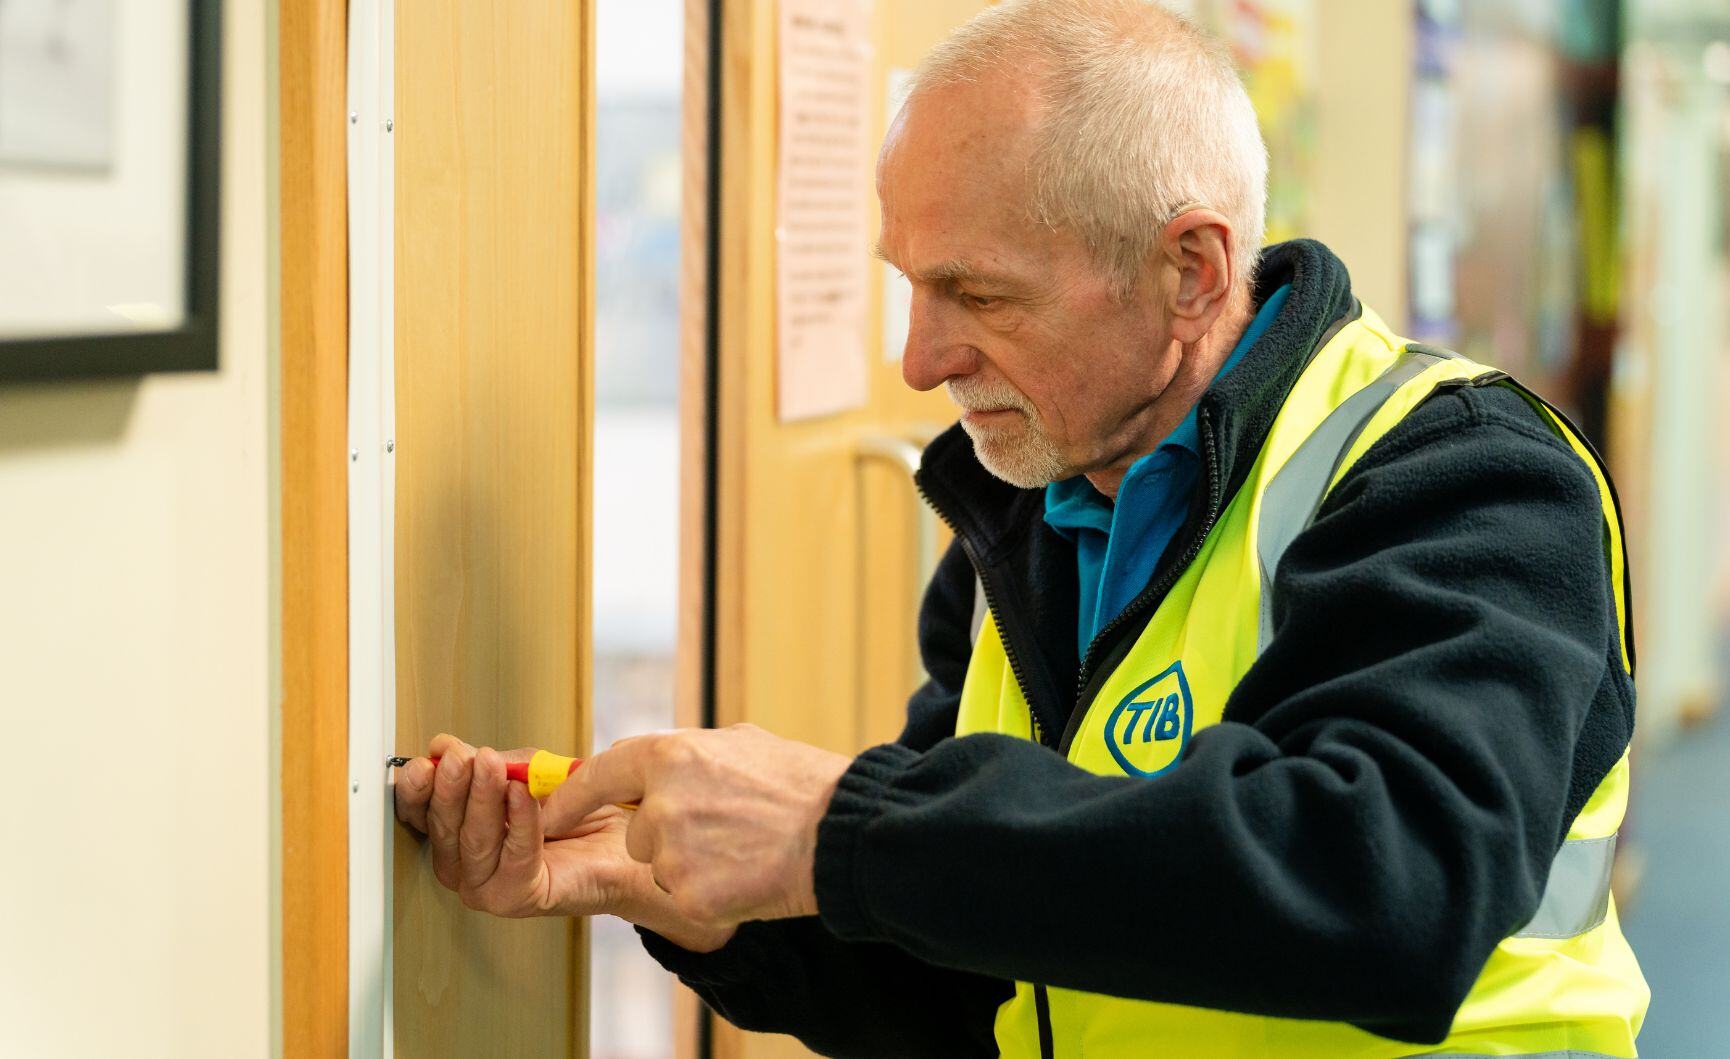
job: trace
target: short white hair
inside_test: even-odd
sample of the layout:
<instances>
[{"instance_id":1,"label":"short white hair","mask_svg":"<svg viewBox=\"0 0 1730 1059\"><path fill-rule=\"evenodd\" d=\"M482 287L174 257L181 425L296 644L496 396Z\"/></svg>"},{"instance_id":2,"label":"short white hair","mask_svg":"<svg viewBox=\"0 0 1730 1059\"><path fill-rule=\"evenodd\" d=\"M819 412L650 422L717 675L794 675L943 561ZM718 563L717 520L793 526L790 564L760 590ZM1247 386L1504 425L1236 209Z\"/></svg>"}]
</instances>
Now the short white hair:
<instances>
[{"instance_id":1,"label":"short white hair","mask_svg":"<svg viewBox=\"0 0 1730 1059\"><path fill-rule=\"evenodd\" d=\"M996 73L1031 73L1042 115L1028 166L1031 217L1038 222L1075 232L1124 294L1133 289L1161 230L1170 220L1196 205L1215 209L1231 222L1230 258L1237 282L1248 289L1265 233L1267 152L1252 105L1231 57L1217 40L1153 0L1005 0L962 25L928 54L915 75L909 96Z\"/></svg>"}]
</instances>

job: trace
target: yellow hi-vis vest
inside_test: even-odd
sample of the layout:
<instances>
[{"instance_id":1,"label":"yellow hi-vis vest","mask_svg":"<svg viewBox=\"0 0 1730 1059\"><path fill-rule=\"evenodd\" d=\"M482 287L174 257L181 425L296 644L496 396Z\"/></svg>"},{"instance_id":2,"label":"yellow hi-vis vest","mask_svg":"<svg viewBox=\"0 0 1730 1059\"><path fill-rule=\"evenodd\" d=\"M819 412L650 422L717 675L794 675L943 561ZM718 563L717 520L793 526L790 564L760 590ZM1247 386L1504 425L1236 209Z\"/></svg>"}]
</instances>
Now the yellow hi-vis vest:
<instances>
[{"instance_id":1,"label":"yellow hi-vis vest","mask_svg":"<svg viewBox=\"0 0 1730 1059\"><path fill-rule=\"evenodd\" d=\"M1224 509L1194 558L1087 708L1066 755L1071 762L1096 774L1153 777L1173 766L1191 731L1218 722L1229 695L1272 637L1270 585L1284 547L1308 524L1328 491L1367 449L1439 386L1512 382L1504 374L1448 353L1409 344L1367 309L1326 341L1289 393L1243 486ZM1630 788L1625 754L1570 825L1533 921L1497 946L1463 1004L1444 1043L1427 1047L1384 1038L1343 1023L1264 1017L1019 983L996 1017L994 1034L1004 1057L1041 1056L1040 999L1047 1000L1050 1056L1302 1057L1306 1059L1393 1059L1420 1055L1632 1057L1650 993L1621 930L1608 888L1611 856ZM987 731L1034 739L1030 709L1013 674L992 614L980 623L958 710L957 735ZM1561 414L1520 388L1592 471L1601 492L1610 572L1621 628L1621 662L1630 673L1622 529L1609 479L1590 447Z\"/></svg>"}]
</instances>

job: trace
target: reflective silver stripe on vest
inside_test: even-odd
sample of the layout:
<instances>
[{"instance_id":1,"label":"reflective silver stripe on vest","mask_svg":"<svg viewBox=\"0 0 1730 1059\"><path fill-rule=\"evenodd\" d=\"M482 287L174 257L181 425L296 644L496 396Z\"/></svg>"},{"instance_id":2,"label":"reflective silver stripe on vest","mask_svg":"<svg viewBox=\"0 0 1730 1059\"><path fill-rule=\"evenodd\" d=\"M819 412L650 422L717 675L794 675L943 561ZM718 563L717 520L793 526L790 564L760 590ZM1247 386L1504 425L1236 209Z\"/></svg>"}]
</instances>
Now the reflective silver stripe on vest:
<instances>
[{"instance_id":1,"label":"reflective silver stripe on vest","mask_svg":"<svg viewBox=\"0 0 1730 1059\"><path fill-rule=\"evenodd\" d=\"M1404 1059L1625 1059L1594 1051L1568 1049L1535 1053L1504 1053L1493 1055L1486 1053L1446 1053L1436 1052L1415 1054Z\"/></svg>"},{"instance_id":2,"label":"reflective silver stripe on vest","mask_svg":"<svg viewBox=\"0 0 1730 1059\"><path fill-rule=\"evenodd\" d=\"M1540 905L1532 920L1514 936L1525 938L1565 939L1583 934L1599 926L1607 916L1616 835L1601 838L1570 840L1563 843L1554 860Z\"/></svg>"},{"instance_id":3,"label":"reflective silver stripe on vest","mask_svg":"<svg viewBox=\"0 0 1730 1059\"><path fill-rule=\"evenodd\" d=\"M1262 501L1257 540L1261 579L1261 601L1258 652L1265 650L1273 635L1273 578L1279 562L1292 540L1311 523L1341 462L1373 415L1401 387L1430 366L1456 354L1427 349L1410 349L1385 371L1338 406L1297 449L1267 487Z\"/></svg>"}]
</instances>

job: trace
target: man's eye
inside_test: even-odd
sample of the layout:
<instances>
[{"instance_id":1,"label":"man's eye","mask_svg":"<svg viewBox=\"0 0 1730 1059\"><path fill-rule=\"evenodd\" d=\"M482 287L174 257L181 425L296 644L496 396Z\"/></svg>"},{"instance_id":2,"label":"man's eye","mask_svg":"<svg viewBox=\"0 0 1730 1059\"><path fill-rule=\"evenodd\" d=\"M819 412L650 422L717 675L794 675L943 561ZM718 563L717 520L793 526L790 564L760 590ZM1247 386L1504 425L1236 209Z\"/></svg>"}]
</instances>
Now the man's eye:
<instances>
[{"instance_id":1,"label":"man's eye","mask_svg":"<svg viewBox=\"0 0 1730 1059\"><path fill-rule=\"evenodd\" d=\"M995 297L967 294L963 294L962 299L970 308L981 310L989 310L998 306L1000 299Z\"/></svg>"}]
</instances>

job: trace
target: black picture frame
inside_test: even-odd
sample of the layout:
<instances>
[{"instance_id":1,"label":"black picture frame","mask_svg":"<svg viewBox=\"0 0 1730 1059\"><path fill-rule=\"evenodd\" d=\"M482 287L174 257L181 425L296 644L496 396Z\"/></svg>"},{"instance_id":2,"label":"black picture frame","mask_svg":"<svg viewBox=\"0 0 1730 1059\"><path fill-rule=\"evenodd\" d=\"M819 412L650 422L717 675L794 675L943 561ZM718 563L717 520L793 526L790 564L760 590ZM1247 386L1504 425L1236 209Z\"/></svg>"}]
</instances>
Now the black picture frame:
<instances>
[{"instance_id":1,"label":"black picture frame","mask_svg":"<svg viewBox=\"0 0 1730 1059\"><path fill-rule=\"evenodd\" d=\"M179 326L170 330L0 339L0 381L44 380L214 370L218 367L221 140L220 132L221 30L222 0L189 0L189 54L187 148L186 277L184 314Z\"/></svg>"}]
</instances>

